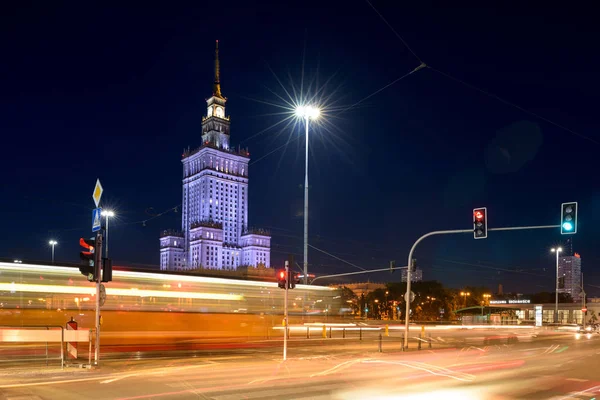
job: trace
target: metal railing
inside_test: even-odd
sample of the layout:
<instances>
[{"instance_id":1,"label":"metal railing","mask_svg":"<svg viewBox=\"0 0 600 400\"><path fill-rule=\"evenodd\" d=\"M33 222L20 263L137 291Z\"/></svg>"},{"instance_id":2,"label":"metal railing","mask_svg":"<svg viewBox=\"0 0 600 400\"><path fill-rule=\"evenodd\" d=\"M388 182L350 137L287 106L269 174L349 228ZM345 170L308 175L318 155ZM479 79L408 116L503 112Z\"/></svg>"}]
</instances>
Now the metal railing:
<instances>
[{"instance_id":1,"label":"metal railing","mask_svg":"<svg viewBox=\"0 0 600 400\"><path fill-rule=\"evenodd\" d=\"M88 365L91 366L93 329L66 330L64 327L51 325L43 326L0 326L0 345L9 344L24 344L43 343L45 351L44 351L46 366L50 360L60 360L61 368L68 364L65 359L65 344L69 342L88 342L89 346L88 359ZM49 344L60 344L60 356L55 358L50 357ZM15 362L37 360L40 358L16 358L4 359L0 358L0 362ZM24 349L20 346L16 347L13 348L20 352Z\"/></svg>"}]
</instances>

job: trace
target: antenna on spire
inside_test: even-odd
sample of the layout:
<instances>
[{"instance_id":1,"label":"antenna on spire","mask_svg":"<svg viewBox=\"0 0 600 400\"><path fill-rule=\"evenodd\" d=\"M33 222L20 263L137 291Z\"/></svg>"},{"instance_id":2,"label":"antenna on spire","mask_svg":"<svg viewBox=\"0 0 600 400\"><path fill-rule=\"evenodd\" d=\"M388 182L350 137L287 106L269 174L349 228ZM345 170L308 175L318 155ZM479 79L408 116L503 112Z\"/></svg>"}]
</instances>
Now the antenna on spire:
<instances>
[{"instance_id":1,"label":"antenna on spire","mask_svg":"<svg viewBox=\"0 0 600 400\"><path fill-rule=\"evenodd\" d=\"M219 52L219 42L220 41L216 40L215 51L215 58L214 73L213 94L217 97L223 98L222 93L221 95L220 80L220 75Z\"/></svg>"}]
</instances>

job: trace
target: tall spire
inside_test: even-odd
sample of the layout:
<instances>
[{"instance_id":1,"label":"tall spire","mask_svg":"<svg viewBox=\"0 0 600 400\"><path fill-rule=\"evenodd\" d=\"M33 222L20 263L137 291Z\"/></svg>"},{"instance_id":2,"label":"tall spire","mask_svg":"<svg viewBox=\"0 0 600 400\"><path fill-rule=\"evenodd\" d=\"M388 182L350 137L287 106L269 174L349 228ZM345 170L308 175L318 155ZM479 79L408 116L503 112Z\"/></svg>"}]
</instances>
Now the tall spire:
<instances>
[{"instance_id":1,"label":"tall spire","mask_svg":"<svg viewBox=\"0 0 600 400\"><path fill-rule=\"evenodd\" d=\"M216 40L215 57L215 67L214 65L215 70L214 72L215 74L213 86L213 95L220 98L223 98L221 91L220 82L220 74L219 55L218 40Z\"/></svg>"}]
</instances>

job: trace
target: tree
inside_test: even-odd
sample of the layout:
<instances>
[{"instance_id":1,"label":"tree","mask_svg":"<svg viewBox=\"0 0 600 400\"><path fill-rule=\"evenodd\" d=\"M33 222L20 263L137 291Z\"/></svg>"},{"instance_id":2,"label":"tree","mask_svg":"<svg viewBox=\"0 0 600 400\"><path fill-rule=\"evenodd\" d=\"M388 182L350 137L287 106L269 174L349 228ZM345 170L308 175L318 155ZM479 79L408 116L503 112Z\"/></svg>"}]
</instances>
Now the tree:
<instances>
[{"instance_id":1,"label":"tree","mask_svg":"<svg viewBox=\"0 0 600 400\"><path fill-rule=\"evenodd\" d=\"M444 287L440 282L434 281L424 281L422 282L414 282L411 286L411 290L415 295L414 301L411 305L412 314L411 318L415 320L424 321L432 321L452 318L453 302L454 296L452 291ZM390 283L386 286L389 293L389 299L393 301L397 301L401 309L402 319L404 319L405 302L404 297L406 290L406 283Z\"/></svg>"},{"instance_id":2,"label":"tree","mask_svg":"<svg viewBox=\"0 0 600 400\"><path fill-rule=\"evenodd\" d=\"M342 303L346 307L350 308L352 310L352 314L357 315L359 314L359 310L358 297L352 290L344 286L340 288L340 295Z\"/></svg>"}]
</instances>

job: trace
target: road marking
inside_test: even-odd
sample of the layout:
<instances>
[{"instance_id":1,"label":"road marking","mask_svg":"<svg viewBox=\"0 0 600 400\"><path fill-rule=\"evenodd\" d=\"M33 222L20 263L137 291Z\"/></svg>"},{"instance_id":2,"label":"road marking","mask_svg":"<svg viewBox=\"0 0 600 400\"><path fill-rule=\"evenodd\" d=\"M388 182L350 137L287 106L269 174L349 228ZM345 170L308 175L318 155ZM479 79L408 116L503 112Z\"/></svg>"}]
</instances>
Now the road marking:
<instances>
[{"instance_id":1,"label":"road marking","mask_svg":"<svg viewBox=\"0 0 600 400\"><path fill-rule=\"evenodd\" d=\"M581 382L586 382L590 380L586 379L572 378L566 378L566 380L570 381Z\"/></svg>"},{"instance_id":2,"label":"road marking","mask_svg":"<svg viewBox=\"0 0 600 400\"><path fill-rule=\"evenodd\" d=\"M228 360L241 359L245 359L251 357L249 356L225 356L223 357L218 357L210 358L208 359L212 361L219 360Z\"/></svg>"},{"instance_id":3,"label":"road marking","mask_svg":"<svg viewBox=\"0 0 600 400\"><path fill-rule=\"evenodd\" d=\"M12 384L4 385L0 385L0 389L24 387L39 386L57 384L78 382L93 381L103 379L107 377L105 376L101 377L97 377L83 378L68 380L53 381L49 381L29 383Z\"/></svg>"},{"instance_id":4,"label":"road marking","mask_svg":"<svg viewBox=\"0 0 600 400\"><path fill-rule=\"evenodd\" d=\"M100 384L105 384L110 383L131 377L146 375L154 375L158 374L171 372L171 370L177 371L205 367L212 366L215 364L204 364L200 365L195 365L184 367L175 367L163 368L157 371L144 371L137 373L130 374L118 376L114 378L106 380L100 382Z\"/></svg>"},{"instance_id":5,"label":"road marking","mask_svg":"<svg viewBox=\"0 0 600 400\"><path fill-rule=\"evenodd\" d=\"M141 375L148 375L164 373L168 370L182 370L187 369L213 366L215 364L202 364L202 365L182 367L176 367L162 368L157 371L151 369L134 374L122 375L118 373L100 376L84 378L73 379L57 380L37 382L27 383L23 383L0 385L0 389L15 388L27 387L73 383L91 381L102 381L99 383L109 383L129 377ZM112 379L105 379L110 378Z\"/></svg>"}]
</instances>

